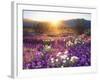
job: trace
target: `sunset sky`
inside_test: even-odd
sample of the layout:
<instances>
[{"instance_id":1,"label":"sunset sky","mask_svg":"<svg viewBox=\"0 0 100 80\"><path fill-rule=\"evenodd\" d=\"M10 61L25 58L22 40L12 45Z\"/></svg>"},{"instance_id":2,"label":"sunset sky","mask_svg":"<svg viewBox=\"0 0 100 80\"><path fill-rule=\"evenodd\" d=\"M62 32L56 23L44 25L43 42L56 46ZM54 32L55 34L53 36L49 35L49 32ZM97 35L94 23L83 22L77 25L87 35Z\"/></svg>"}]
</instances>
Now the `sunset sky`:
<instances>
[{"instance_id":1,"label":"sunset sky","mask_svg":"<svg viewBox=\"0 0 100 80\"><path fill-rule=\"evenodd\" d=\"M28 19L38 21L51 21L64 20L75 19L79 18L83 18L87 20L91 20L91 14L85 13L69 13L65 12L67 13L64 13L60 12L62 13L58 12L53 12L39 11L30 11L24 10L23 13L23 17L24 19Z\"/></svg>"}]
</instances>

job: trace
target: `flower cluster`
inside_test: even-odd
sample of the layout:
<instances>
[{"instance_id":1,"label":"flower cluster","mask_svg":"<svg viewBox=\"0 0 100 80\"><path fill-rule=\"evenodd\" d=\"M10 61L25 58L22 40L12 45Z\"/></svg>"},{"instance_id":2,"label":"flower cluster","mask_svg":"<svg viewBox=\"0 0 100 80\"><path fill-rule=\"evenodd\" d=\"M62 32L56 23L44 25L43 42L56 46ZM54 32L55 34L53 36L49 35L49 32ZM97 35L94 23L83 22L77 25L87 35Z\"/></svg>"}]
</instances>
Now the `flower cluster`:
<instances>
[{"instance_id":1,"label":"flower cluster","mask_svg":"<svg viewBox=\"0 0 100 80\"><path fill-rule=\"evenodd\" d=\"M71 67L86 66L90 66L91 64L91 40L90 36L88 36L83 34L81 35L77 35L79 36L73 35L69 35L66 37L60 37L62 38L55 37L51 37L51 39L35 39L30 41L30 39L26 40L26 43L24 40L23 47L23 69L31 69L48 68L54 68L67 67Z\"/></svg>"}]
</instances>

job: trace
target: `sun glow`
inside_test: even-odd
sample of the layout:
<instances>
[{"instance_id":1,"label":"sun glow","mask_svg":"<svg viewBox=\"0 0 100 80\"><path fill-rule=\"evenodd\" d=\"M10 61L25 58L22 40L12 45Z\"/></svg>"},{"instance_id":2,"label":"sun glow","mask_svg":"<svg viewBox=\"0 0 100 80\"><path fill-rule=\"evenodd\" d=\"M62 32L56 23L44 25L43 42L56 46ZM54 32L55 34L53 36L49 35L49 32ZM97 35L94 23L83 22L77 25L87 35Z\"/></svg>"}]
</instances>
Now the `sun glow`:
<instances>
[{"instance_id":1,"label":"sun glow","mask_svg":"<svg viewBox=\"0 0 100 80\"><path fill-rule=\"evenodd\" d=\"M50 23L49 28L51 28L54 33L55 34L59 35L61 32L60 28L61 26L61 20L50 20L49 23Z\"/></svg>"},{"instance_id":2,"label":"sun glow","mask_svg":"<svg viewBox=\"0 0 100 80\"><path fill-rule=\"evenodd\" d=\"M61 22L62 21L56 20L52 20L54 21L50 21L51 25L55 27L59 27Z\"/></svg>"}]
</instances>

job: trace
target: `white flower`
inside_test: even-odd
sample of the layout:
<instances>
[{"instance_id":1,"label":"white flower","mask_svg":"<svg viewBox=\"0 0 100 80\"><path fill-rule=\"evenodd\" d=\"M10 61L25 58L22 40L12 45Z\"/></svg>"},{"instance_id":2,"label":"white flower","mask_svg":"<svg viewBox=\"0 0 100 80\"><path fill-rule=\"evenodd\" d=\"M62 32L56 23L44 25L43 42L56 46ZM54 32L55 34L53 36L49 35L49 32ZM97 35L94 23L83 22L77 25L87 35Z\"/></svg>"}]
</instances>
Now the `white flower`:
<instances>
[{"instance_id":1,"label":"white flower","mask_svg":"<svg viewBox=\"0 0 100 80\"><path fill-rule=\"evenodd\" d=\"M58 62L58 59L54 60L57 62Z\"/></svg>"},{"instance_id":2,"label":"white flower","mask_svg":"<svg viewBox=\"0 0 100 80\"><path fill-rule=\"evenodd\" d=\"M47 46L47 49L50 49L51 47L52 46Z\"/></svg>"},{"instance_id":3,"label":"white flower","mask_svg":"<svg viewBox=\"0 0 100 80\"><path fill-rule=\"evenodd\" d=\"M51 63L54 63L54 58L51 58Z\"/></svg>"},{"instance_id":4,"label":"white flower","mask_svg":"<svg viewBox=\"0 0 100 80\"><path fill-rule=\"evenodd\" d=\"M55 58L51 58L51 61L55 60L53 59Z\"/></svg>"},{"instance_id":5,"label":"white flower","mask_svg":"<svg viewBox=\"0 0 100 80\"><path fill-rule=\"evenodd\" d=\"M45 45L45 48L43 48L47 51L51 49L51 46Z\"/></svg>"},{"instance_id":6,"label":"white flower","mask_svg":"<svg viewBox=\"0 0 100 80\"><path fill-rule=\"evenodd\" d=\"M60 52L58 52L57 55L58 56L62 53Z\"/></svg>"},{"instance_id":7,"label":"white flower","mask_svg":"<svg viewBox=\"0 0 100 80\"><path fill-rule=\"evenodd\" d=\"M61 61L64 63L66 63L66 60Z\"/></svg>"},{"instance_id":8,"label":"white flower","mask_svg":"<svg viewBox=\"0 0 100 80\"><path fill-rule=\"evenodd\" d=\"M69 60L69 57L65 58L68 60Z\"/></svg>"},{"instance_id":9,"label":"white flower","mask_svg":"<svg viewBox=\"0 0 100 80\"><path fill-rule=\"evenodd\" d=\"M67 50L63 53L67 54L68 52L68 50Z\"/></svg>"},{"instance_id":10,"label":"white flower","mask_svg":"<svg viewBox=\"0 0 100 80\"><path fill-rule=\"evenodd\" d=\"M76 56L72 56L70 60L72 62L76 62L79 58Z\"/></svg>"},{"instance_id":11,"label":"white flower","mask_svg":"<svg viewBox=\"0 0 100 80\"><path fill-rule=\"evenodd\" d=\"M61 59L66 59L67 57L67 55L61 55L61 57L60 55Z\"/></svg>"},{"instance_id":12,"label":"white flower","mask_svg":"<svg viewBox=\"0 0 100 80\"><path fill-rule=\"evenodd\" d=\"M64 66L61 66L62 69Z\"/></svg>"},{"instance_id":13,"label":"white flower","mask_svg":"<svg viewBox=\"0 0 100 80\"><path fill-rule=\"evenodd\" d=\"M53 59L51 62L52 63L54 63Z\"/></svg>"}]
</instances>

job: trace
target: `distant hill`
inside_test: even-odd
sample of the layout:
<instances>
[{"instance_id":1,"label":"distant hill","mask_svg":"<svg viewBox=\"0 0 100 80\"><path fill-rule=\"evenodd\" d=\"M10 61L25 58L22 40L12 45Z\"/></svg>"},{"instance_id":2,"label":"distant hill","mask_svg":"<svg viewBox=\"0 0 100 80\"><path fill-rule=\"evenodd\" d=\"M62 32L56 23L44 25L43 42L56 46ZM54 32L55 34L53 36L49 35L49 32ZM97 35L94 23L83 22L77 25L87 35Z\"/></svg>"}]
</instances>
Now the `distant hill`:
<instances>
[{"instance_id":1,"label":"distant hill","mask_svg":"<svg viewBox=\"0 0 100 80\"><path fill-rule=\"evenodd\" d=\"M91 34L91 21L90 20L82 19L73 19L69 20L63 21L63 23L70 26L70 28L74 29L78 34L82 34L85 33L89 35Z\"/></svg>"},{"instance_id":2,"label":"distant hill","mask_svg":"<svg viewBox=\"0 0 100 80\"><path fill-rule=\"evenodd\" d=\"M88 28L92 27L91 26L91 21L90 20L80 19L73 19L64 21L63 20L64 24L67 24L71 27L76 27L78 25Z\"/></svg>"}]
</instances>

